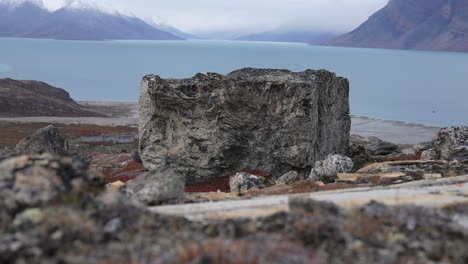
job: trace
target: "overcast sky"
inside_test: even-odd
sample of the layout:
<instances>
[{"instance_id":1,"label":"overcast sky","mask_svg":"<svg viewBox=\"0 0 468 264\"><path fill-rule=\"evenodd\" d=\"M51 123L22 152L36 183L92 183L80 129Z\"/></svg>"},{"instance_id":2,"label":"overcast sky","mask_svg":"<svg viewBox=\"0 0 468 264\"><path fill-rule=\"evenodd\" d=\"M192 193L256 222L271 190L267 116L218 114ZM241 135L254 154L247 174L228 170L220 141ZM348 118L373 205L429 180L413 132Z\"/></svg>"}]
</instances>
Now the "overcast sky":
<instances>
[{"instance_id":1,"label":"overcast sky","mask_svg":"<svg viewBox=\"0 0 468 264\"><path fill-rule=\"evenodd\" d=\"M388 0L80 0L87 2L95 2L102 6L133 13L137 16L145 19L152 18L191 33L200 33L212 31L265 31L284 26L299 26L307 28L330 30L342 32L353 29L365 20L376 11L384 6ZM42 0L49 8L56 9L71 0Z\"/></svg>"}]
</instances>

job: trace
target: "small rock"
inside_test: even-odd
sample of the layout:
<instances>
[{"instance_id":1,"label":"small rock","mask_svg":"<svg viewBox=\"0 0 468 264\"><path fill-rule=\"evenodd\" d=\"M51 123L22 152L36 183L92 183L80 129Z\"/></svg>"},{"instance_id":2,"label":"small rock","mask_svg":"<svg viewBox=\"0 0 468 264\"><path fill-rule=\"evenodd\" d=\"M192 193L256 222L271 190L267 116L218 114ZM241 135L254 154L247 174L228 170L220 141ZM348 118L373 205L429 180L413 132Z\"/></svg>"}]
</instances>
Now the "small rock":
<instances>
[{"instance_id":1,"label":"small rock","mask_svg":"<svg viewBox=\"0 0 468 264\"><path fill-rule=\"evenodd\" d=\"M276 184L284 184L288 185L295 182L302 180L303 179L299 176L298 172L294 171L290 171L282 176L276 180Z\"/></svg>"},{"instance_id":2,"label":"small rock","mask_svg":"<svg viewBox=\"0 0 468 264\"><path fill-rule=\"evenodd\" d=\"M350 135L350 146L361 146L365 149L367 154L373 156L379 156L392 154L396 153L398 149L398 145L388 142L382 140L376 137L365 137L357 135Z\"/></svg>"},{"instance_id":3,"label":"small rock","mask_svg":"<svg viewBox=\"0 0 468 264\"><path fill-rule=\"evenodd\" d=\"M436 156L436 154L434 150L432 149L428 149L430 150L426 150L422 152L421 156L421 160L426 161L435 160Z\"/></svg>"},{"instance_id":4,"label":"small rock","mask_svg":"<svg viewBox=\"0 0 468 264\"><path fill-rule=\"evenodd\" d=\"M39 208L32 208L24 211L16 216L13 225L18 226L22 225L26 223L36 224L43 220L43 214Z\"/></svg>"},{"instance_id":5,"label":"small rock","mask_svg":"<svg viewBox=\"0 0 468 264\"><path fill-rule=\"evenodd\" d=\"M321 181L315 181L317 182L313 182L318 186L322 186L320 187L325 186L325 183Z\"/></svg>"},{"instance_id":6,"label":"small rock","mask_svg":"<svg viewBox=\"0 0 468 264\"><path fill-rule=\"evenodd\" d=\"M68 149L65 139L60 133L58 129L52 125L47 127L39 129L30 136L20 141L16 146L16 152L19 154L33 154L49 152L50 153L62 155L67 153Z\"/></svg>"},{"instance_id":7,"label":"small rock","mask_svg":"<svg viewBox=\"0 0 468 264\"><path fill-rule=\"evenodd\" d=\"M178 199L183 196L185 188L185 183L182 179L182 177L171 170L167 168L162 168L160 169L154 170L142 175L127 183L123 186L122 191L126 194L147 205L156 205Z\"/></svg>"},{"instance_id":8,"label":"small rock","mask_svg":"<svg viewBox=\"0 0 468 264\"><path fill-rule=\"evenodd\" d=\"M349 158L344 156L338 155L329 155L325 160L316 162L314 167L311 171L309 178L310 180L314 181L333 182L336 177L338 173L346 173L351 171L354 165L353 161Z\"/></svg>"},{"instance_id":9,"label":"small rock","mask_svg":"<svg viewBox=\"0 0 468 264\"><path fill-rule=\"evenodd\" d=\"M122 222L119 218L115 218L106 223L106 224L103 229L103 232L106 233L114 233L118 231L122 226Z\"/></svg>"},{"instance_id":10,"label":"small rock","mask_svg":"<svg viewBox=\"0 0 468 264\"><path fill-rule=\"evenodd\" d=\"M239 192L239 190L244 191L251 189L256 188L260 189L263 188L263 182L261 178L262 177L257 176L244 172L239 172L234 175L230 177L230 179L229 183L231 192Z\"/></svg>"},{"instance_id":11,"label":"small rock","mask_svg":"<svg viewBox=\"0 0 468 264\"><path fill-rule=\"evenodd\" d=\"M417 154L416 150L413 148L407 148L402 150L402 154L409 156L413 156Z\"/></svg>"},{"instance_id":12,"label":"small rock","mask_svg":"<svg viewBox=\"0 0 468 264\"><path fill-rule=\"evenodd\" d=\"M110 183L106 185L106 190L109 191L113 192L118 191L119 191L121 187L125 185L125 183L121 181L115 181L117 182Z\"/></svg>"}]
</instances>

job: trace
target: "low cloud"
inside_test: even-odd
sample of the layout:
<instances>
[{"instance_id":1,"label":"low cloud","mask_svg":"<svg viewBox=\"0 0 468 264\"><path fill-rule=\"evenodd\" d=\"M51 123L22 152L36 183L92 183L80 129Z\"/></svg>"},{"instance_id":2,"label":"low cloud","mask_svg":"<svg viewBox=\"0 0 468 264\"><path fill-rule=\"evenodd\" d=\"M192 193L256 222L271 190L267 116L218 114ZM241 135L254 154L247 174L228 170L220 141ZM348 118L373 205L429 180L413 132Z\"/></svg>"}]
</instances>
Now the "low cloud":
<instances>
[{"instance_id":1,"label":"low cloud","mask_svg":"<svg viewBox=\"0 0 468 264\"><path fill-rule=\"evenodd\" d=\"M227 1L211 0L94 0L101 6L106 6L127 13L132 13L142 18L153 18L186 31L195 33L215 31L241 31L248 32L265 31L279 27L289 26L318 29L341 32L351 30L363 22L376 11L384 6L388 0L233 0ZM67 0L42 0L49 8L56 9L63 5ZM88 3L93 0L80 0Z\"/></svg>"}]
</instances>

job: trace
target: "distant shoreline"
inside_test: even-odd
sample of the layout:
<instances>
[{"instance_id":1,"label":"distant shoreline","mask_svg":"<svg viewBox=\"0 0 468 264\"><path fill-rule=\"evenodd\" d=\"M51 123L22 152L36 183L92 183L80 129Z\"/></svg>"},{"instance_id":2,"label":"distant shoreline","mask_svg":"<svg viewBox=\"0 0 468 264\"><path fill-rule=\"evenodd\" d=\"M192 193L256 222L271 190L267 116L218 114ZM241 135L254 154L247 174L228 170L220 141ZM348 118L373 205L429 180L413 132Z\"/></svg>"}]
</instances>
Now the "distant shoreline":
<instances>
[{"instance_id":1,"label":"distant shoreline","mask_svg":"<svg viewBox=\"0 0 468 264\"><path fill-rule=\"evenodd\" d=\"M22 117L0 118L0 122L17 123L49 123L72 124L86 124L106 126L121 126L138 127L138 102L116 102L94 101L79 101L78 103L86 107L105 114L110 117L55 117L51 116L43 117ZM383 140L399 144L416 144L431 141L433 137L441 128L429 126L401 121L384 120L370 117L351 115L352 123L351 134L355 134L363 136L374 136Z\"/></svg>"}]
</instances>

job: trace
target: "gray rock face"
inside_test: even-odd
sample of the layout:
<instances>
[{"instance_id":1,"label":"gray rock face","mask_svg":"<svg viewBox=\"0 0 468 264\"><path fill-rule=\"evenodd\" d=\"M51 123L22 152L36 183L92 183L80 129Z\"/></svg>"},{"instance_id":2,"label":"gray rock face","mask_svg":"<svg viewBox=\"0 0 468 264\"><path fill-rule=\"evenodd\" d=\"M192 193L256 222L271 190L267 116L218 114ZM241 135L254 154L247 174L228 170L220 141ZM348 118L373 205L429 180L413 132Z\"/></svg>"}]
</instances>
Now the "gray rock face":
<instances>
[{"instance_id":1,"label":"gray rock face","mask_svg":"<svg viewBox=\"0 0 468 264\"><path fill-rule=\"evenodd\" d=\"M276 180L276 184L291 184L298 181L302 180L302 179L299 174L295 171L290 171L282 176Z\"/></svg>"},{"instance_id":2,"label":"gray rock face","mask_svg":"<svg viewBox=\"0 0 468 264\"><path fill-rule=\"evenodd\" d=\"M433 141L434 148L435 154L434 159L453 160L468 160L468 127L459 126L461 127L452 127L441 129L440 131Z\"/></svg>"},{"instance_id":3,"label":"gray rock face","mask_svg":"<svg viewBox=\"0 0 468 264\"><path fill-rule=\"evenodd\" d=\"M0 163L0 199L7 210L14 211L19 209L44 205L62 193L79 192L86 192L93 186L103 186L102 179L100 176L88 170L88 166L80 160L65 156L61 157L47 153L42 155L21 156L8 159Z\"/></svg>"},{"instance_id":4,"label":"gray rock face","mask_svg":"<svg viewBox=\"0 0 468 264\"><path fill-rule=\"evenodd\" d=\"M351 172L354 165L353 161L349 158L344 156L338 155L329 155L325 160L316 162L315 167L311 171L309 178L314 181L332 182L336 178L338 173L346 173Z\"/></svg>"},{"instance_id":5,"label":"gray rock face","mask_svg":"<svg viewBox=\"0 0 468 264\"><path fill-rule=\"evenodd\" d=\"M345 154L348 147L350 126L349 107L349 85L347 80L327 71L307 71L295 73L285 70L252 69L248 68L233 72L225 76L213 73L199 74L190 79L162 79L158 76L150 75L143 78L140 95L140 153L144 166L150 170L168 166L186 179L187 183L193 183L205 179L230 176L233 172L245 169L256 169L269 172L273 177L278 177L291 170L296 170L302 176L307 175L315 162L324 158L330 153Z\"/></svg>"},{"instance_id":6,"label":"gray rock face","mask_svg":"<svg viewBox=\"0 0 468 264\"><path fill-rule=\"evenodd\" d=\"M67 147L65 139L60 133L58 129L52 125L47 127L39 129L35 133L19 142L16 147L17 154L27 154L42 153L46 152L56 154L65 154L67 151Z\"/></svg>"},{"instance_id":7,"label":"gray rock face","mask_svg":"<svg viewBox=\"0 0 468 264\"><path fill-rule=\"evenodd\" d=\"M350 142L353 144L361 145L365 148L369 155L373 156L386 155L394 153L398 150L398 145L388 142L382 140L376 137L365 137L356 135L352 135L350 138Z\"/></svg>"},{"instance_id":8,"label":"gray rock face","mask_svg":"<svg viewBox=\"0 0 468 264\"><path fill-rule=\"evenodd\" d=\"M230 177L230 179L229 183L231 192L239 192L239 190L244 191L249 190L255 188L259 188L257 189L263 188L263 182L261 178L262 177L257 176L244 172L239 172L234 175Z\"/></svg>"},{"instance_id":9,"label":"gray rock face","mask_svg":"<svg viewBox=\"0 0 468 264\"><path fill-rule=\"evenodd\" d=\"M150 205L157 205L163 202L174 200L183 196L185 187L185 183L182 178L182 177L176 174L172 170L165 168L151 171L127 183L123 188L123 192L141 202Z\"/></svg>"}]
</instances>

